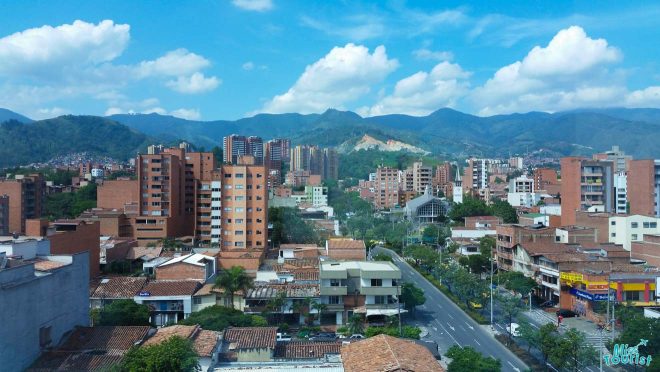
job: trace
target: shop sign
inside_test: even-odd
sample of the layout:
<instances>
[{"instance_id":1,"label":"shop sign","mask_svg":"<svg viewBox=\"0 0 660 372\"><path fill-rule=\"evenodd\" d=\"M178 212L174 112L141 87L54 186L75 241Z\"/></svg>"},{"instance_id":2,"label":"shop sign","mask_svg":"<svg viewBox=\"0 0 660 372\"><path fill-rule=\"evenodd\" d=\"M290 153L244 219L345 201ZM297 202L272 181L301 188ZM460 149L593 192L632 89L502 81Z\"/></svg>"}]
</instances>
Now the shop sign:
<instances>
[{"instance_id":1,"label":"shop sign","mask_svg":"<svg viewBox=\"0 0 660 372\"><path fill-rule=\"evenodd\" d=\"M566 272L561 272L560 275L560 279L573 282L582 282L583 280L583 275L578 273Z\"/></svg>"},{"instance_id":2,"label":"shop sign","mask_svg":"<svg viewBox=\"0 0 660 372\"><path fill-rule=\"evenodd\" d=\"M584 299L590 301L607 301L607 294L595 294L580 290L573 288L569 289L569 293L579 298Z\"/></svg>"}]
</instances>

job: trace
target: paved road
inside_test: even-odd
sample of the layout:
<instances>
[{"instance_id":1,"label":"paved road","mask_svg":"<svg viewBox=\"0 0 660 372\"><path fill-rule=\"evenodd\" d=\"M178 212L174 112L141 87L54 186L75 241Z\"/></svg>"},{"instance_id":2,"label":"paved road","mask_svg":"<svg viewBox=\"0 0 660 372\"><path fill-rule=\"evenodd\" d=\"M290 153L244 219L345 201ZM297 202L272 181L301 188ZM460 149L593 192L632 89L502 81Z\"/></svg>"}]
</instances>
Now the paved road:
<instances>
[{"instance_id":1,"label":"paved road","mask_svg":"<svg viewBox=\"0 0 660 372\"><path fill-rule=\"evenodd\" d=\"M395 253L382 247L374 247L371 254L384 253L393 257L396 265L401 269L403 282L413 282L425 292L426 298L426 303L417 309L415 319L411 319L414 323L425 326L430 331L426 339L431 339L437 342L441 349L442 355L453 343L462 346L471 346L486 356L491 356L501 361L503 371L525 371L529 368L517 357L500 343L485 329L466 314L448 298Z\"/></svg>"}]
</instances>

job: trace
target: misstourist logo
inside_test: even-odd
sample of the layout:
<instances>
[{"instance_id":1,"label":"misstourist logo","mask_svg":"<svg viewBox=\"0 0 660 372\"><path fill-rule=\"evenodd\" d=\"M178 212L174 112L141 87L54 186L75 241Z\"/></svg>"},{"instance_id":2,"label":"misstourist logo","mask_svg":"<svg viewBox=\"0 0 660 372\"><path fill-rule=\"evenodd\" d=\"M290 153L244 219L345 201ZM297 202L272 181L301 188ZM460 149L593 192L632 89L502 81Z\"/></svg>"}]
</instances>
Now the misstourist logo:
<instances>
[{"instance_id":1,"label":"misstourist logo","mask_svg":"<svg viewBox=\"0 0 660 372\"><path fill-rule=\"evenodd\" d=\"M648 340L644 339L640 339L640 342L635 346L630 346L627 344L615 344L614 346L612 355L607 355L603 357L604 361L607 366L622 365L626 365L649 366L652 360L651 355L643 356L639 356L639 346L647 346Z\"/></svg>"}]
</instances>

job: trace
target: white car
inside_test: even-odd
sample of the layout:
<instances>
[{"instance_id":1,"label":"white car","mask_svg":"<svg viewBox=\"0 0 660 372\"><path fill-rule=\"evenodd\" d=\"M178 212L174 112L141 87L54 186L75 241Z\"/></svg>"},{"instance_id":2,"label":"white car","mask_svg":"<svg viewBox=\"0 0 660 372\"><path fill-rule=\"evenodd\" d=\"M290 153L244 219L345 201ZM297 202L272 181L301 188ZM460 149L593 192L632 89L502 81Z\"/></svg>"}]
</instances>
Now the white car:
<instances>
[{"instance_id":1,"label":"white car","mask_svg":"<svg viewBox=\"0 0 660 372\"><path fill-rule=\"evenodd\" d=\"M514 337L519 337L520 335L519 329L520 325L516 323L511 323L509 327L509 325L507 325L506 329L508 333L509 333Z\"/></svg>"},{"instance_id":2,"label":"white car","mask_svg":"<svg viewBox=\"0 0 660 372\"><path fill-rule=\"evenodd\" d=\"M276 336L276 341L282 341L287 342L292 340L292 338L289 334L283 333L277 333Z\"/></svg>"}]
</instances>

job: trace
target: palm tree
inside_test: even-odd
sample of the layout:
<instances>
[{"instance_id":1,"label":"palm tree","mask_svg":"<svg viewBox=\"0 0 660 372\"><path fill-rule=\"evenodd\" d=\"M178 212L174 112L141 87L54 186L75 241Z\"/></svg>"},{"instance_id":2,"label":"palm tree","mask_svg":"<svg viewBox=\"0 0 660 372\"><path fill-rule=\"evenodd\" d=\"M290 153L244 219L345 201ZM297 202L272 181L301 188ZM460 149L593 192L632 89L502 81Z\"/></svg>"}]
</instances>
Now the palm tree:
<instances>
[{"instance_id":1,"label":"palm tree","mask_svg":"<svg viewBox=\"0 0 660 372\"><path fill-rule=\"evenodd\" d=\"M349 319L348 327L351 334L360 334L362 333L364 329L363 318L360 314L353 314Z\"/></svg>"},{"instance_id":2,"label":"palm tree","mask_svg":"<svg viewBox=\"0 0 660 372\"><path fill-rule=\"evenodd\" d=\"M247 292L247 290L253 287L253 279L246 273L244 268L240 266L234 266L227 270L223 271L216 279L214 288L222 288L229 297L229 301L231 302L231 308L234 309L234 294L239 291Z\"/></svg>"},{"instance_id":3,"label":"palm tree","mask_svg":"<svg viewBox=\"0 0 660 372\"><path fill-rule=\"evenodd\" d=\"M282 291L277 294L277 296L271 299L266 306L266 309L276 314L276 320L279 324L281 313L285 310L283 309L286 304L286 291Z\"/></svg>"},{"instance_id":4,"label":"palm tree","mask_svg":"<svg viewBox=\"0 0 660 372\"><path fill-rule=\"evenodd\" d=\"M318 315L319 322L321 322L322 317L322 313L326 310L327 310L327 305L316 301L312 301L311 306L313 309L317 311Z\"/></svg>"},{"instance_id":5,"label":"palm tree","mask_svg":"<svg viewBox=\"0 0 660 372\"><path fill-rule=\"evenodd\" d=\"M307 325L309 325L311 318L310 310L312 306L312 301L310 298L306 298L302 300L295 303L294 303L293 307L293 311L303 316L304 320Z\"/></svg>"}]
</instances>

